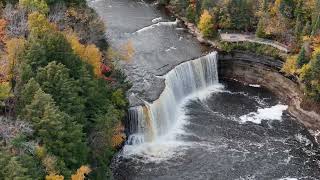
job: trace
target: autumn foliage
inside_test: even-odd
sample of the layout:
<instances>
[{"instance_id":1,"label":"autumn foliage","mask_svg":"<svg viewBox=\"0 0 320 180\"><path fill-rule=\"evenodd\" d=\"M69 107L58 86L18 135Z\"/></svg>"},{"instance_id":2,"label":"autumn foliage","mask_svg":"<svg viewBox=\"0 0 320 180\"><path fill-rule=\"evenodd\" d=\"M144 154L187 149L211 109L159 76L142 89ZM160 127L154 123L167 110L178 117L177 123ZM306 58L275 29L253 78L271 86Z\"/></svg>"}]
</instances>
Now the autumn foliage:
<instances>
[{"instance_id":1,"label":"autumn foliage","mask_svg":"<svg viewBox=\"0 0 320 180\"><path fill-rule=\"evenodd\" d=\"M101 70L102 58L102 54L100 51L94 44L84 45L79 42L79 38L73 33L70 33L66 35L66 37L71 45L75 53L81 57L84 61L92 66L94 70L95 75L99 77L101 76Z\"/></svg>"},{"instance_id":2,"label":"autumn foliage","mask_svg":"<svg viewBox=\"0 0 320 180\"><path fill-rule=\"evenodd\" d=\"M83 180L85 179L85 175L88 175L91 171L91 169L87 166L81 166L76 172L73 176L72 174L71 180Z\"/></svg>"},{"instance_id":3,"label":"autumn foliage","mask_svg":"<svg viewBox=\"0 0 320 180\"><path fill-rule=\"evenodd\" d=\"M3 45L6 37L5 27L6 29L7 21L4 19L0 19L0 44Z\"/></svg>"},{"instance_id":4,"label":"autumn foliage","mask_svg":"<svg viewBox=\"0 0 320 180\"><path fill-rule=\"evenodd\" d=\"M207 10L204 10L200 18L200 20L198 26L198 27L202 34L206 37L213 37L215 32L214 27L213 20L214 20L212 16L211 16Z\"/></svg>"},{"instance_id":5,"label":"autumn foliage","mask_svg":"<svg viewBox=\"0 0 320 180\"><path fill-rule=\"evenodd\" d=\"M45 179L46 180L64 180L64 177L60 175L47 175Z\"/></svg>"},{"instance_id":6,"label":"autumn foliage","mask_svg":"<svg viewBox=\"0 0 320 180\"><path fill-rule=\"evenodd\" d=\"M119 147L125 140L126 136L124 133L124 127L120 122L114 129L114 133L112 137L112 147L115 148Z\"/></svg>"},{"instance_id":7,"label":"autumn foliage","mask_svg":"<svg viewBox=\"0 0 320 180\"><path fill-rule=\"evenodd\" d=\"M4 138L7 143L3 143L3 133L6 129L0 128L0 136L2 146L0 150L0 179L35 179L58 180L68 179L77 180L83 180L88 176L92 179L107 179L109 175L109 165L115 148L124 141L123 127L117 126L125 114L127 107L127 102L125 95L128 85L121 73L113 62L119 59L108 59L108 52L104 52L108 47L105 36L105 26L94 10L86 6L85 0L61 0L58 5L55 0L19 0L15 6L9 5L0 11L0 38L0 111L10 118L10 126L20 126L16 128L11 128L8 134L13 136ZM122 53L127 60L131 59L134 53L131 43L124 45ZM90 163L94 172L87 166L80 166ZM12 129L19 129L18 133L12 133ZM57 10L56 5L63 8ZM105 79L113 83L106 82Z\"/></svg>"}]
</instances>

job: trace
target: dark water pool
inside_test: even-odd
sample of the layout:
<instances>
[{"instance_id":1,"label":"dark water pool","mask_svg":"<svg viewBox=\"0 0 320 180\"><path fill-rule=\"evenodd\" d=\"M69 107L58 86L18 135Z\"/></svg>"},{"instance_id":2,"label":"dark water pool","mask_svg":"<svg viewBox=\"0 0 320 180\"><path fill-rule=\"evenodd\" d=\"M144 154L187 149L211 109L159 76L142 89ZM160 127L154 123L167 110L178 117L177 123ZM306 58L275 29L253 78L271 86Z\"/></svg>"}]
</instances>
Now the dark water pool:
<instances>
[{"instance_id":1,"label":"dark water pool","mask_svg":"<svg viewBox=\"0 0 320 180\"><path fill-rule=\"evenodd\" d=\"M121 153L115 158L112 166L115 179L146 179L173 180L184 179L188 180L203 179L223 180L236 179L319 179L320 175L318 156L311 142L308 138L308 134L304 128L295 122L297 121L285 111L282 112L284 106L279 101L272 93L262 88L246 86L233 81L223 82L225 87L224 91L213 94L205 100L194 99L189 101L185 107L188 122L185 128L185 133L178 136L179 141L183 141L186 145L182 145L171 150L176 152L169 158L165 160L151 160L148 154L142 155L122 156ZM264 118L276 118L272 120L264 120Z\"/></svg>"}]
</instances>

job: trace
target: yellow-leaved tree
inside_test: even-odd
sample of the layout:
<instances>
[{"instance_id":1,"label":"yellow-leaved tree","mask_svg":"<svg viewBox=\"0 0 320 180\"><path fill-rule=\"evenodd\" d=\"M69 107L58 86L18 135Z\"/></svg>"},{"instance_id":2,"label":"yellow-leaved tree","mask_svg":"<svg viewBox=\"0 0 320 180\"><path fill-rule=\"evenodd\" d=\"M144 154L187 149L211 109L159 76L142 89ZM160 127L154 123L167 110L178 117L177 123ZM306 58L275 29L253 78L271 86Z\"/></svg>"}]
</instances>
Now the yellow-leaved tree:
<instances>
[{"instance_id":1,"label":"yellow-leaved tree","mask_svg":"<svg viewBox=\"0 0 320 180\"><path fill-rule=\"evenodd\" d=\"M130 62L134 56L135 52L135 49L132 40L128 40L126 43L122 44L118 51L112 48L108 48L107 53L107 58L110 60L116 61L120 60L124 60L125 61Z\"/></svg>"},{"instance_id":2,"label":"yellow-leaved tree","mask_svg":"<svg viewBox=\"0 0 320 180\"><path fill-rule=\"evenodd\" d=\"M286 73L286 75L294 75L297 71L297 55L293 56L289 56L286 61L284 65L283 64L282 72Z\"/></svg>"},{"instance_id":3,"label":"yellow-leaved tree","mask_svg":"<svg viewBox=\"0 0 320 180\"><path fill-rule=\"evenodd\" d=\"M200 18L200 20L198 26L198 27L202 34L206 37L213 37L215 35L214 22L214 18L210 14L208 10L204 10Z\"/></svg>"},{"instance_id":4,"label":"yellow-leaved tree","mask_svg":"<svg viewBox=\"0 0 320 180\"><path fill-rule=\"evenodd\" d=\"M118 123L114 129L113 135L111 140L112 146L113 148L117 148L118 147L125 141L126 137L126 135L124 133L124 125L123 127L122 123Z\"/></svg>"},{"instance_id":5,"label":"yellow-leaved tree","mask_svg":"<svg viewBox=\"0 0 320 180\"><path fill-rule=\"evenodd\" d=\"M83 180L85 179L85 175L88 175L91 171L91 170L89 166L82 166L78 169L77 169L76 173L71 176L71 180ZM47 175L45 179L48 180L64 180L64 176L53 174L49 174L51 175Z\"/></svg>"},{"instance_id":6,"label":"yellow-leaved tree","mask_svg":"<svg viewBox=\"0 0 320 180\"><path fill-rule=\"evenodd\" d=\"M60 175L47 175L45 179L48 180L64 180L64 177Z\"/></svg>"},{"instance_id":7,"label":"yellow-leaved tree","mask_svg":"<svg viewBox=\"0 0 320 180\"><path fill-rule=\"evenodd\" d=\"M2 46L5 40L6 34L6 32L5 34L7 22L5 19L0 19L0 43Z\"/></svg>"},{"instance_id":8,"label":"yellow-leaved tree","mask_svg":"<svg viewBox=\"0 0 320 180\"><path fill-rule=\"evenodd\" d=\"M85 175L88 175L91 171L91 169L87 166L81 166L76 172L75 174L71 176L71 179L74 180L83 180L85 179Z\"/></svg>"},{"instance_id":9,"label":"yellow-leaved tree","mask_svg":"<svg viewBox=\"0 0 320 180\"><path fill-rule=\"evenodd\" d=\"M11 96L12 95L11 92L11 86L9 82L0 82L0 101L4 100Z\"/></svg>"},{"instance_id":10,"label":"yellow-leaved tree","mask_svg":"<svg viewBox=\"0 0 320 180\"><path fill-rule=\"evenodd\" d=\"M133 58L135 51L133 43L130 39L129 41L128 41L124 44L122 45L121 50L121 59L126 60L124 61L129 61Z\"/></svg>"},{"instance_id":11,"label":"yellow-leaved tree","mask_svg":"<svg viewBox=\"0 0 320 180\"><path fill-rule=\"evenodd\" d=\"M84 45L79 42L79 39L76 34L72 33L66 33L66 37L68 41L71 45L73 50L77 55L81 57L82 60L93 66L94 72L96 76L101 76L101 68L102 58L102 54L100 51L94 44Z\"/></svg>"},{"instance_id":12,"label":"yellow-leaved tree","mask_svg":"<svg viewBox=\"0 0 320 180\"><path fill-rule=\"evenodd\" d=\"M26 40L23 38L14 38L7 41L6 40L6 44L7 58L9 67L8 72L8 77L10 81L13 78L16 65L20 63L19 60L25 48Z\"/></svg>"},{"instance_id":13,"label":"yellow-leaved tree","mask_svg":"<svg viewBox=\"0 0 320 180\"><path fill-rule=\"evenodd\" d=\"M46 34L47 33L54 31L55 27L51 24L50 24L45 15L39 12L32 12L28 17L28 26L30 33L31 36L34 37L39 37Z\"/></svg>"}]
</instances>

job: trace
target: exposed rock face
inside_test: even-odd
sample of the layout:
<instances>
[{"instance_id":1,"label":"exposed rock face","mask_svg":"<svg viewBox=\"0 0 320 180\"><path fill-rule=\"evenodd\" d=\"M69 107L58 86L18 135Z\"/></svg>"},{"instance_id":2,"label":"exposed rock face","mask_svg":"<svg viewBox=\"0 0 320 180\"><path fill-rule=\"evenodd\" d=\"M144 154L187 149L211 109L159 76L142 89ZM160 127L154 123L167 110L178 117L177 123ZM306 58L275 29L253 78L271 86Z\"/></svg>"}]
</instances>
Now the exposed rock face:
<instances>
[{"instance_id":1,"label":"exposed rock face","mask_svg":"<svg viewBox=\"0 0 320 180\"><path fill-rule=\"evenodd\" d=\"M280 72L283 62L279 60L269 57L257 55L246 52L232 52L228 54L221 52L219 54L219 70L220 78L231 79L235 79L245 83L252 84L258 84L270 90L277 95L281 99L289 105L288 111L302 123L306 127L316 133L316 132L320 130L320 115L312 111L306 111L301 108L300 105L302 101L303 93L300 89L298 84L293 80L286 77Z\"/></svg>"}]
</instances>

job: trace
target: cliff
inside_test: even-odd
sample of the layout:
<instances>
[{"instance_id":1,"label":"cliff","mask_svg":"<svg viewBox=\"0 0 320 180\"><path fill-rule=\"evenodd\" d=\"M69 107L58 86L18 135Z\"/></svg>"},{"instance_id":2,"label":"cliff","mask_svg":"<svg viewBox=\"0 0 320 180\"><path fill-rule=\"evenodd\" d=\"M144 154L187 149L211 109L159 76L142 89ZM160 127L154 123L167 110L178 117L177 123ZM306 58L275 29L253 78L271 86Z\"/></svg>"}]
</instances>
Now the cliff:
<instances>
[{"instance_id":1,"label":"cliff","mask_svg":"<svg viewBox=\"0 0 320 180\"><path fill-rule=\"evenodd\" d=\"M303 97L303 93L299 87L299 85L294 79L290 79L284 75L280 72L283 62L279 60L270 57L258 55L246 52L236 51L229 53L219 52L219 73L220 79L235 79L244 83L249 84L258 84L268 89L277 95L284 102L290 106L288 110L291 115L297 118L297 120L310 130L310 131L316 138L320 140L318 136L320 128L320 115L313 111L308 111L301 108L301 105Z\"/></svg>"}]
</instances>

